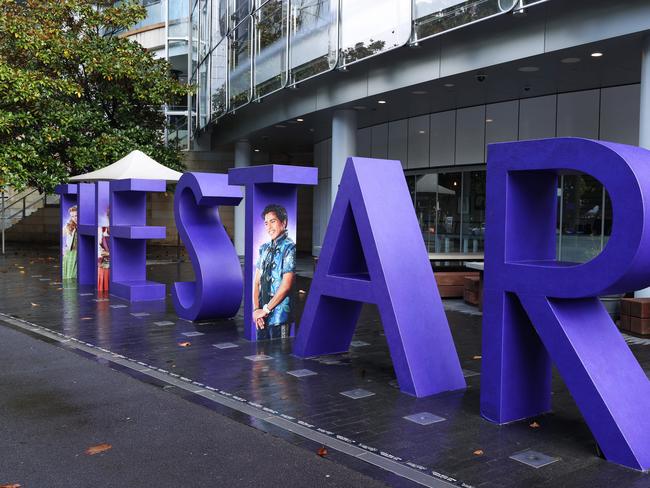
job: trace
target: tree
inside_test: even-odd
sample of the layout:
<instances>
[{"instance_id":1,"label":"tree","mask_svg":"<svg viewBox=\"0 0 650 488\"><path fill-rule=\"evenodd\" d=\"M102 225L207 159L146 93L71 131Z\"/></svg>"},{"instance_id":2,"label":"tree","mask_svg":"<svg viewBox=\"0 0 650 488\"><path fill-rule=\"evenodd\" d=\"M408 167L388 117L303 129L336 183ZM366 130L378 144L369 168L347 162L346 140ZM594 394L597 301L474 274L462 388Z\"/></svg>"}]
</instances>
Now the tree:
<instances>
[{"instance_id":1,"label":"tree","mask_svg":"<svg viewBox=\"0 0 650 488\"><path fill-rule=\"evenodd\" d=\"M0 183L20 189L29 185L47 192L70 176L99 168L116 161L134 149L139 149L170 168L181 169L179 148L165 147L163 139L165 120L161 106L186 93L190 88L173 79L169 65L165 60L157 59L138 44L119 35L146 16L145 9L134 0L129 0L116 5L110 0L0 0Z\"/></svg>"}]
</instances>

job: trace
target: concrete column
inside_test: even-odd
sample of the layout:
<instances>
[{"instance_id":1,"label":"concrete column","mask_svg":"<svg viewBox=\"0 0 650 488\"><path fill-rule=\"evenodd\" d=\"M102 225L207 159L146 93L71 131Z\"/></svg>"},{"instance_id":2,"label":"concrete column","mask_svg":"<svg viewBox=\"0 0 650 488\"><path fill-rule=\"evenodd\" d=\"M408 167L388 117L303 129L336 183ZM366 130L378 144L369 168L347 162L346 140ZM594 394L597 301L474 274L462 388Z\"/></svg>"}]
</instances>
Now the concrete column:
<instances>
[{"instance_id":1,"label":"concrete column","mask_svg":"<svg viewBox=\"0 0 650 488\"><path fill-rule=\"evenodd\" d=\"M331 204L333 206L347 158L356 155L357 115L355 110L351 109L341 109L334 112L332 120L332 140L331 163Z\"/></svg>"},{"instance_id":2,"label":"concrete column","mask_svg":"<svg viewBox=\"0 0 650 488\"><path fill-rule=\"evenodd\" d=\"M245 253L245 199L243 199L241 203L234 209L234 223L235 227L234 231L235 241L235 247L238 255L242 257ZM251 148L249 140L238 140L235 145L235 168L251 166Z\"/></svg>"},{"instance_id":3,"label":"concrete column","mask_svg":"<svg viewBox=\"0 0 650 488\"><path fill-rule=\"evenodd\" d=\"M641 68L640 103L639 145L650 150L650 34L643 39Z\"/></svg>"},{"instance_id":4,"label":"concrete column","mask_svg":"<svg viewBox=\"0 0 650 488\"><path fill-rule=\"evenodd\" d=\"M639 135L639 146L650 150L650 34L642 40L641 78L640 87L640 112ZM646 298L650 297L650 288L646 288L635 292L635 297L640 298Z\"/></svg>"}]
</instances>

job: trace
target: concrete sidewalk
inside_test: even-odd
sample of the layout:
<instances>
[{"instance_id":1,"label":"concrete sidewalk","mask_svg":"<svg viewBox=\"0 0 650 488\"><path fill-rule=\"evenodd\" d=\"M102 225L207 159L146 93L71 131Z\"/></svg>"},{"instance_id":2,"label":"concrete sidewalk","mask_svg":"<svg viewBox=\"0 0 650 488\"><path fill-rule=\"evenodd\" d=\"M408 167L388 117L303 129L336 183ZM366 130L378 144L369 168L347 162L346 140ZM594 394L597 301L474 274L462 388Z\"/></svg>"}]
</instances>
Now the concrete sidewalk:
<instances>
[{"instance_id":1,"label":"concrete sidewalk","mask_svg":"<svg viewBox=\"0 0 650 488\"><path fill-rule=\"evenodd\" d=\"M308 450L244 425L162 389L142 382L98 363L1 325L0 332L0 485L19 483L22 488L123 487L254 487L273 486L296 487L380 487L385 485L339 464L318 456L315 449ZM99 454L87 455L85 449L104 443L110 444L112 448Z\"/></svg>"}]
</instances>

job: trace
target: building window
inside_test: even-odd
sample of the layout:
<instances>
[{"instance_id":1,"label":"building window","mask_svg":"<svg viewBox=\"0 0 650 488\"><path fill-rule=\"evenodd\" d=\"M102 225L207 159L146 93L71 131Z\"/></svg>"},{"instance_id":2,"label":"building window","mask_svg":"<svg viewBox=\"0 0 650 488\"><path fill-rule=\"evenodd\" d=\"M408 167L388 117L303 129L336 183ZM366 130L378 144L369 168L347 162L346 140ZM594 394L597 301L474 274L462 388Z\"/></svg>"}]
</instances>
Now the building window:
<instances>
[{"instance_id":1,"label":"building window","mask_svg":"<svg viewBox=\"0 0 650 488\"><path fill-rule=\"evenodd\" d=\"M406 176L417 218L428 253L484 253L485 218L485 189L486 175L485 171L472 171L460 172L456 171L449 172L424 172Z\"/></svg>"},{"instance_id":2,"label":"building window","mask_svg":"<svg viewBox=\"0 0 650 488\"><path fill-rule=\"evenodd\" d=\"M227 40L224 40L213 49L211 56L211 90L210 95L211 101L212 119L216 120L227 112L227 87L226 83L227 75Z\"/></svg>"},{"instance_id":3,"label":"building window","mask_svg":"<svg viewBox=\"0 0 650 488\"><path fill-rule=\"evenodd\" d=\"M287 22L288 0L269 0L255 12L255 31L256 35L255 64L255 97L262 97L285 86L287 69L286 63L287 41Z\"/></svg>"},{"instance_id":4,"label":"building window","mask_svg":"<svg viewBox=\"0 0 650 488\"><path fill-rule=\"evenodd\" d=\"M251 95L251 26L250 17L239 24L229 35L229 82L228 84L230 109L235 109L244 105L250 101Z\"/></svg>"},{"instance_id":5,"label":"building window","mask_svg":"<svg viewBox=\"0 0 650 488\"><path fill-rule=\"evenodd\" d=\"M340 64L345 65L370 57L406 44L411 36L411 0L343 0L341 4L341 19L340 23L341 35L341 55ZM368 15L372 12L372 22L368 22Z\"/></svg>"},{"instance_id":6,"label":"building window","mask_svg":"<svg viewBox=\"0 0 650 488\"><path fill-rule=\"evenodd\" d=\"M612 221L612 208L609 196L602 184L592 177L581 173L562 174L559 180L558 197L557 240L557 259L563 261L581 263L591 260L601 252L608 240L611 233Z\"/></svg>"},{"instance_id":7,"label":"building window","mask_svg":"<svg viewBox=\"0 0 650 488\"><path fill-rule=\"evenodd\" d=\"M413 8L414 28L414 38L418 41L479 21L509 12L520 0L470 0L460 1L450 0L434 2L430 0L414 0Z\"/></svg>"},{"instance_id":8,"label":"building window","mask_svg":"<svg viewBox=\"0 0 650 488\"><path fill-rule=\"evenodd\" d=\"M337 2L333 0L295 0L291 2L289 55L290 77L291 83L297 83L305 80L334 68L337 60L338 39Z\"/></svg>"}]
</instances>

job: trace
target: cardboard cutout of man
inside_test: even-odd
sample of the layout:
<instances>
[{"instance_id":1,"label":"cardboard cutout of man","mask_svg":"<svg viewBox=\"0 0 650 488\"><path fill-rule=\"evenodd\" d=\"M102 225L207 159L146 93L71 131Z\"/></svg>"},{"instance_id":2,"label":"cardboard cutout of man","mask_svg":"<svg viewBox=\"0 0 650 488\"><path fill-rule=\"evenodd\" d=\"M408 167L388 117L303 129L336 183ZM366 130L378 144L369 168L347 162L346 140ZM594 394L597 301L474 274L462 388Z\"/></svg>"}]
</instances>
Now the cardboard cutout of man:
<instances>
[{"instance_id":1,"label":"cardboard cutout of man","mask_svg":"<svg viewBox=\"0 0 650 488\"><path fill-rule=\"evenodd\" d=\"M253 303L254 309L253 316L257 331L257 340L284 338L289 337L292 319L292 288L295 281L295 267L296 245L290 238L287 231L288 218L286 208L276 204L269 204L262 212L265 228L272 241L260 245L253 286Z\"/></svg>"},{"instance_id":2,"label":"cardboard cutout of man","mask_svg":"<svg viewBox=\"0 0 650 488\"><path fill-rule=\"evenodd\" d=\"M109 242L110 234L109 211L108 207L105 213L99 220L98 235L97 244L98 242L98 251L97 290L102 291L109 291L110 271L110 249Z\"/></svg>"},{"instance_id":3,"label":"cardboard cutout of man","mask_svg":"<svg viewBox=\"0 0 650 488\"><path fill-rule=\"evenodd\" d=\"M63 227L62 232L63 239L62 254L62 279L66 280L75 279L77 278L77 256L78 238L77 233L78 223L77 221L78 209L76 205L69 208L69 219Z\"/></svg>"}]
</instances>

